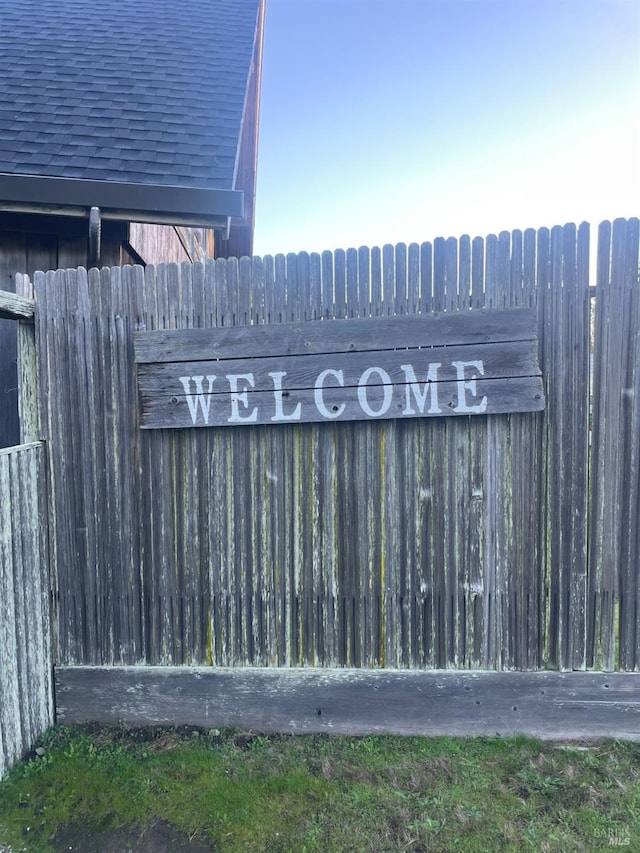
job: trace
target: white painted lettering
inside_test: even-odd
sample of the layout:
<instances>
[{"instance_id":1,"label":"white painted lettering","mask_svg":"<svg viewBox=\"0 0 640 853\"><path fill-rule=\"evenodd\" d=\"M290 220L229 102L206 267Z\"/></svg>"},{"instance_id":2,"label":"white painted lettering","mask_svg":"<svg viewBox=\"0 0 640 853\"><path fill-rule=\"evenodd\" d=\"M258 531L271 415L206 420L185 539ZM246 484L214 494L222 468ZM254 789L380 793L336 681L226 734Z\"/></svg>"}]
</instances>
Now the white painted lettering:
<instances>
[{"instance_id":1,"label":"white painted lettering","mask_svg":"<svg viewBox=\"0 0 640 853\"><path fill-rule=\"evenodd\" d=\"M300 420L301 414L301 403L298 403L291 413L285 414L283 408L283 396L285 393L282 388L282 378L287 375L286 371L278 371L267 374L272 378L274 387L275 407L275 414L270 421L278 422L296 420Z\"/></svg>"},{"instance_id":2,"label":"white painted lettering","mask_svg":"<svg viewBox=\"0 0 640 853\"><path fill-rule=\"evenodd\" d=\"M397 416L437 415L442 413L439 398L441 394L442 362L425 363L421 377L417 377L415 365L409 363L399 365L401 373L396 377L397 361L392 374L380 366L373 366L364 370L356 383L349 378L348 385L354 384L359 407L365 417L378 418L390 415L395 393L397 398ZM304 408L304 401L290 398L286 386L287 370L274 370L256 378L253 372L226 375L230 396L230 412L226 422L230 424L299 422L312 419ZM453 409L456 414L480 414L487 411L488 399L478 393L478 379L485 375L483 360L451 361L451 366L456 372L457 403ZM314 384L314 401L317 412L323 420L333 420L343 417L347 409L344 369L326 368L316 376ZM204 376L179 376L193 425L212 425L220 422L220 414L211 408L216 374ZM270 418L266 411L262 416L259 402L254 405L249 392L257 387L263 392L267 390L265 383L267 376L272 384L274 406ZM340 387L343 402L331 400L332 390Z\"/></svg>"},{"instance_id":3,"label":"white painted lettering","mask_svg":"<svg viewBox=\"0 0 640 853\"><path fill-rule=\"evenodd\" d=\"M451 364L456 368L457 374L457 382L458 404L453 411L459 412L479 414L485 412L487 407L487 397L483 396L482 400L476 405L471 406L467 404L466 395L468 391L472 396L477 396L476 381L478 375L484 375L484 367L482 361L455 361ZM465 368L473 368L478 372L471 375L469 379L465 378Z\"/></svg>"},{"instance_id":4,"label":"white painted lettering","mask_svg":"<svg viewBox=\"0 0 640 853\"><path fill-rule=\"evenodd\" d=\"M206 376L208 383L208 390L205 395L203 388L203 376L183 377L179 377L184 389L193 424L197 423L198 407L200 407L205 424L208 424L209 420L211 395L213 384L216 378L215 374ZM192 380L195 384L195 394L191 395L191 384Z\"/></svg>"},{"instance_id":5,"label":"white painted lettering","mask_svg":"<svg viewBox=\"0 0 640 853\"><path fill-rule=\"evenodd\" d=\"M413 366L409 364L400 365L405 374L407 384L405 386L406 404L402 414L407 415L413 415L415 412L411 404L411 395L412 393L420 414L424 413L427 396L431 391L431 404L428 410L428 414L437 414L441 412L438 402L437 381L437 370L441 367L441 363L429 363L427 378L422 391L417 380Z\"/></svg>"},{"instance_id":6,"label":"white painted lettering","mask_svg":"<svg viewBox=\"0 0 640 853\"><path fill-rule=\"evenodd\" d=\"M340 386L344 387L344 378L342 370L325 369L317 376L314 389L314 401L319 413L324 417L330 419L338 418L343 412L345 408L345 403L338 406L334 406L331 411L327 407L324 401L323 390L324 382L328 376L333 376L337 381Z\"/></svg>"},{"instance_id":7,"label":"white painted lettering","mask_svg":"<svg viewBox=\"0 0 640 853\"><path fill-rule=\"evenodd\" d=\"M256 422L258 412L257 405L249 415L243 416L240 414L239 405L240 403L245 409L249 406L247 389L255 387L254 377L251 372L246 374L233 374L225 376L229 383L231 395L231 415L228 419L228 423L239 423ZM247 384L241 389L239 387L240 380Z\"/></svg>"},{"instance_id":8,"label":"white painted lettering","mask_svg":"<svg viewBox=\"0 0 640 853\"><path fill-rule=\"evenodd\" d=\"M378 417L386 413L391 405L392 397L392 388L391 379L388 373L380 367L371 367L364 371L359 380L357 393L360 406L365 414L371 417ZM370 407L367 395L367 384L372 373L377 373L382 381L383 395L383 400L381 406L377 411Z\"/></svg>"}]
</instances>

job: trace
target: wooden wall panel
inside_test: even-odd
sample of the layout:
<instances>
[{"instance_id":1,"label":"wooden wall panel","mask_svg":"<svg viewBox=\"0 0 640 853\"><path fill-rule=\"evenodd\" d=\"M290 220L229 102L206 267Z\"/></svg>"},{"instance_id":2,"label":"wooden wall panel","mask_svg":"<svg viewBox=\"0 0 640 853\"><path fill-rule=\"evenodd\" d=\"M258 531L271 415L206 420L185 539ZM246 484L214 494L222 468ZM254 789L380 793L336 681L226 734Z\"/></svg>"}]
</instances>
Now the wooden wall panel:
<instances>
[{"instance_id":1,"label":"wooden wall panel","mask_svg":"<svg viewBox=\"0 0 640 853\"><path fill-rule=\"evenodd\" d=\"M148 264L171 263L180 263L184 261L198 261L204 257L205 250L202 245L204 238L202 229L196 229L152 224L130 223L128 227L128 244L140 260Z\"/></svg>"}]
</instances>

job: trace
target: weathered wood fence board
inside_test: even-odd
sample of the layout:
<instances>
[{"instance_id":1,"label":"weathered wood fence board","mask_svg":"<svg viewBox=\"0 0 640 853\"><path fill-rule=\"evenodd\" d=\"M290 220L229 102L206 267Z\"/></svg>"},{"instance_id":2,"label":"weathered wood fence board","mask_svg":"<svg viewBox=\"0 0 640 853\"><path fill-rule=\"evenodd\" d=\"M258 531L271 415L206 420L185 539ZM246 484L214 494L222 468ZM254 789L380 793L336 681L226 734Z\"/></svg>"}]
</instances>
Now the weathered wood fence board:
<instances>
[{"instance_id":1,"label":"weathered wood fence board","mask_svg":"<svg viewBox=\"0 0 640 853\"><path fill-rule=\"evenodd\" d=\"M89 721L114 723L125 719L129 724L199 725L211 727L238 726L255 731L314 732L354 735L385 733L411 735L486 736L524 734L542 739L612 737L636 740L640 737L640 698L637 674L614 673L389 671L355 669L301 669L163 667L63 667L56 669L56 694L58 698L58 719L65 724Z\"/></svg>"},{"instance_id":2,"label":"weathered wood fence board","mask_svg":"<svg viewBox=\"0 0 640 853\"><path fill-rule=\"evenodd\" d=\"M13 293L0 290L0 319L20 319L33 321L35 309L35 304L33 300L22 297Z\"/></svg>"},{"instance_id":3,"label":"weathered wood fence board","mask_svg":"<svg viewBox=\"0 0 640 853\"><path fill-rule=\"evenodd\" d=\"M53 697L46 522L46 509L43 493L45 470L43 445L35 443L0 451L0 776L31 747L34 742L53 722Z\"/></svg>"},{"instance_id":4,"label":"weathered wood fence board","mask_svg":"<svg viewBox=\"0 0 640 853\"><path fill-rule=\"evenodd\" d=\"M640 669L640 585L638 575L640 563L640 258L639 219L604 222L599 228L594 367L593 454L593 496L590 539L589 614L590 665L600 664L607 670L618 664L626 670ZM619 662L616 658L616 642L619 643Z\"/></svg>"},{"instance_id":5,"label":"weathered wood fence board","mask_svg":"<svg viewBox=\"0 0 640 853\"><path fill-rule=\"evenodd\" d=\"M545 406L537 360L537 342L526 345L508 343L486 346L477 361L479 349L454 346L443 348L443 353L429 356L404 351L387 354L372 366L368 354L353 354L344 362L336 361L335 356L311 357L303 363L288 357L248 362L191 362L168 365L142 365L138 371L138 383L141 394L142 428L177 428L296 422L300 423L413 417L503 413L514 411L539 411ZM448 362L426 361L426 357L435 359L448 357Z\"/></svg>"},{"instance_id":6,"label":"weathered wood fence board","mask_svg":"<svg viewBox=\"0 0 640 853\"><path fill-rule=\"evenodd\" d=\"M489 312L424 315L385 318L382 322L374 318L356 320L344 318L338 322L313 323L308 321L257 326L244 325L227 327L184 329L178 337L173 330L160 330L134 333L135 359L137 363L187 362L201 360L203 351L207 352L209 358L238 359L258 356L262 357L323 354L330 353L379 351L432 346L485 344L489 341L498 342L528 341L534 339L537 331L534 317L527 310L498 309Z\"/></svg>"},{"instance_id":7,"label":"weathered wood fence board","mask_svg":"<svg viewBox=\"0 0 640 853\"><path fill-rule=\"evenodd\" d=\"M538 280L543 290L543 309L545 313L544 362L559 366L547 372L548 418L543 443L547 457L546 507L540 530L547 537L545 545L550 555L548 566L549 605L548 656L550 663L566 669L580 669L585 667L588 489L589 290L584 286L588 280L589 229L582 225L577 234L574 225L552 229L550 242L543 252L546 277Z\"/></svg>"},{"instance_id":8,"label":"weathered wood fence board","mask_svg":"<svg viewBox=\"0 0 640 853\"><path fill-rule=\"evenodd\" d=\"M210 330L181 329L133 333L143 428L173 428L345 420L358 420L536 411L544 409L534 312L524 307L493 312L469 311L452 314L275 324L266 326L239 326Z\"/></svg>"},{"instance_id":9,"label":"weathered wood fence board","mask_svg":"<svg viewBox=\"0 0 640 853\"><path fill-rule=\"evenodd\" d=\"M49 457L55 601L58 608L56 658L61 664L182 664L515 669L613 667L615 634L620 628L620 665L637 669L638 547L638 222L622 220L600 229L592 474L589 481L590 332L589 229L585 225L404 246L209 262L205 264L37 274L35 284L42 431L55 450ZM141 430L133 337L142 330L137 358L152 362L171 330L182 329L179 358L191 359L203 341L244 351L248 326L264 344L264 359L277 334L309 322L310 346L330 346L331 330L373 316L422 322L437 311L454 327L468 311L534 309L546 411L491 416L244 426L239 429ZM487 313L488 333L495 334L495 316Z\"/></svg>"}]
</instances>

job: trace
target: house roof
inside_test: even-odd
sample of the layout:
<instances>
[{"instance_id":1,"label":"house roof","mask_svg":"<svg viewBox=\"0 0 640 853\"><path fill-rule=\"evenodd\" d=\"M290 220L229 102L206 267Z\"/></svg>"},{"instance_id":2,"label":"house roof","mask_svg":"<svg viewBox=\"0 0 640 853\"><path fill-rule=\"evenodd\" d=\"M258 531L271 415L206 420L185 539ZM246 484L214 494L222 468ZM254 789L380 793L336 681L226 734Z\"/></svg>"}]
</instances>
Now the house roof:
<instances>
[{"instance_id":1,"label":"house roof","mask_svg":"<svg viewBox=\"0 0 640 853\"><path fill-rule=\"evenodd\" d=\"M75 181L117 183L125 186L191 188L219 200L234 187L244 109L257 31L260 0L130 0L129 4L116 0L0 0L0 198L2 202L2 175L70 179L52 184L54 194L76 187ZM6 180L5 187L16 186L16 179Z\"/></svg>"}]
</instances>

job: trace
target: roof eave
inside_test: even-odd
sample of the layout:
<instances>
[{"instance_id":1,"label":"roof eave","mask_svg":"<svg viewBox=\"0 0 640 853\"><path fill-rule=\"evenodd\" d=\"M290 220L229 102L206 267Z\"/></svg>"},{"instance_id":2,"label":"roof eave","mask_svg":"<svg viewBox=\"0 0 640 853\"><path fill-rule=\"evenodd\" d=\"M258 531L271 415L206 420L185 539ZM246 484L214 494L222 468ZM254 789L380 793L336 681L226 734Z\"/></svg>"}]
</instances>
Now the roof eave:
<instances>
[{"instance_id":1,"label":"roof eave","mask_svg":"<svg viewBox=\"0 0 640 853\"><path fill-rule=\"evenodd\" d=\"M18 212L55 214L69 216L87 216L90 207L99 207L103 218L150 223L226 229L230 218L242 215L244 205L243 192L234 190L176 186L167 186L29 175L0 174L0 210L12 210Z\"/></svg>"}]
</instances>

